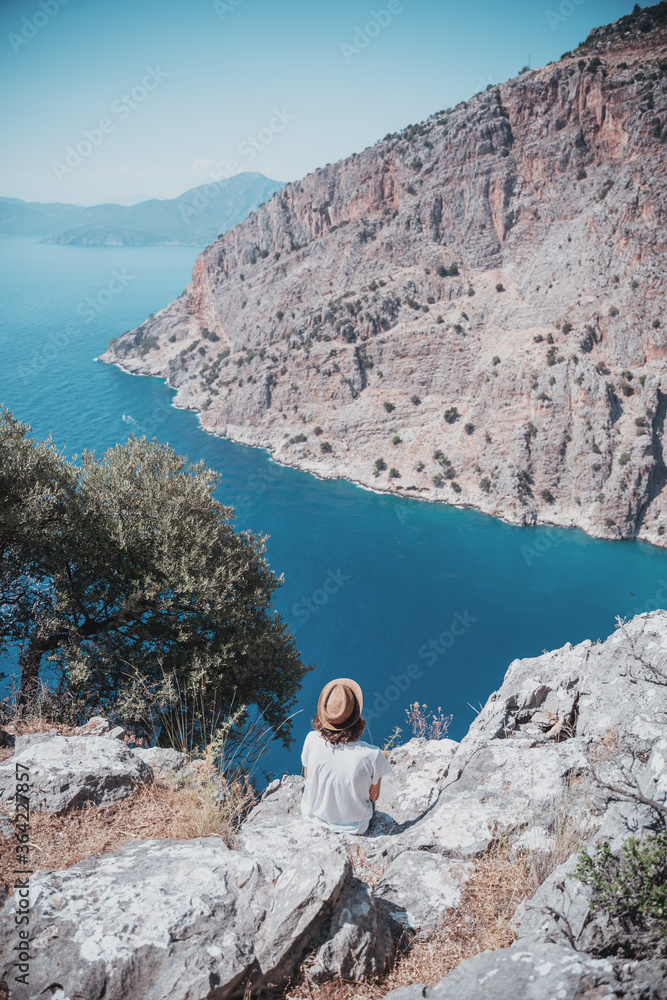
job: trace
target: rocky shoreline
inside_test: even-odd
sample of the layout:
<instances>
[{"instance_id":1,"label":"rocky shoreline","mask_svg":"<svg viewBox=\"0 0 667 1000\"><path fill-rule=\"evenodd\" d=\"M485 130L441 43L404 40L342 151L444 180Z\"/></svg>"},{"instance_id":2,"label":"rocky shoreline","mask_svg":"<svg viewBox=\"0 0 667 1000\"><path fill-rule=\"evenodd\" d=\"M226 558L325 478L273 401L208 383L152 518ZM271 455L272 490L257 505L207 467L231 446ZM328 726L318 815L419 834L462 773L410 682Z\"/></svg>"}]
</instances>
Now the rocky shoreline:
<instances>
[{"instance_id":1,"label":"rocky shoreline","mask_svg":"<svg viewBox=\"0 0 667 1000\"><path fill-rule=\"evenodd\" d=\"M393 1000L457 1000L523 998L572 1000L586 996L664 1000L667 996L665 957L657 945L654 954L627 955L614 920L590 908L591 889L572 877L579 847L606 840L616 852L631 836L641 840L665 827L667 805L667 611L640 614L601 643L584 642L511 663L500 690L492 694L462 741L414 739L390 752L394 772L384 781L379 809L366 837L346 837L306 823L299 814L303 778L289 775L273 782L242 824L231 848L217 836L188 840L132 839L109 854L93 855L62 871L35 871L30 878L31 961L29 990L12 986L18 892L4 901L0 931L0 979L10 984L16 1000L52 995L57 1000L190 1000L242 996L247 985L279 991L304 963L313 984L339 976L359 981L381 974L394 960L399 943L442 925L458 911L476 861L503 843L514 858L527 855L549 875L513 916L515 944L467 959L432 989L418 984L392 993ZM72 737L41 733L16 737L13 755L0 766L0 809L6 813L1 835L6 836L16 798L16 767L29 771L33 809L64 815L86 802L111 809L143 785L192 767L185 756L170 750L130 748L104 720L96 720Z\"/></svg>"},{"instance_id":2,"label":"rocky shoreline","mask_svg":"<svg viewBox=\"0 0 667 1000\"><path fill-rule=\"evenodd\" d=\"M200 254L182 297L113 342L101 359L135 374L162 376L177 392L176 405L200 412L203 429L246 445L267 448L276 461L328 478L345 478L375 490L478 509L513 523L579 527L597 538L636 538L667 546L667 475L662 446L667 402L667 352L663 257L667 176L667 27L664 3L591 32L586 42L557 62L486 90L469 101L385 138L372 147L288 185Z\"/></svg>"}]
</instances>

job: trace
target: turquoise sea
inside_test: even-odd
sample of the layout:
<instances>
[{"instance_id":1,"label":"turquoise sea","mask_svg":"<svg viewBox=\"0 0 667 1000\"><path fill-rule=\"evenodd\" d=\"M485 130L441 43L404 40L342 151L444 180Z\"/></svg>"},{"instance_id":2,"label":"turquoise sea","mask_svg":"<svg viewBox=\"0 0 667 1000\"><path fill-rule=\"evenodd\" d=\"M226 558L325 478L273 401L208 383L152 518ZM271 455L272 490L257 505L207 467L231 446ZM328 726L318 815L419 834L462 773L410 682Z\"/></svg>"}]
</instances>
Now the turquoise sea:
<instances>
[{"instance_id":1,"label":"turquoise sea","mask_svg":"<svg viewBox=\"0 0 667 1000\"><path fill-rule=\"evenodd\" d=\"M236 508L238 526L269 535L268 554L272 567L286 578L275 603L293 629L304 660L318 667L305 678L294 726L295 741L288 752L276 744L264 764L271 773L300 770L299 752L323 682L336 675L352 675L362 684L369 713L370 736L380 743L399 725L408 738L405 709L414 700L453 716L449 735L461 739L480 705L499 684L510 661L587 638L605 637L615 628L615 618L664 605L667 589L667 553L643 543L597 541L578 531L510 526L476 512L377 495L343 481L325 482L273 463L265 451L247 448L203 433L196 414L172 408L173 392L159 379L136 378L93 360L113 337L132 327L179 295L188 280L197 249L176 247L126 248L60 247L23 239L0 243L0 402L33 427L36 437L52 436L71 455L89 447L99 452L135 432L155 436L195 460L202 459L223 475L218 497ZM17 667L10 657L1 666L9 674Z\"/></svg>"}]
</instances>

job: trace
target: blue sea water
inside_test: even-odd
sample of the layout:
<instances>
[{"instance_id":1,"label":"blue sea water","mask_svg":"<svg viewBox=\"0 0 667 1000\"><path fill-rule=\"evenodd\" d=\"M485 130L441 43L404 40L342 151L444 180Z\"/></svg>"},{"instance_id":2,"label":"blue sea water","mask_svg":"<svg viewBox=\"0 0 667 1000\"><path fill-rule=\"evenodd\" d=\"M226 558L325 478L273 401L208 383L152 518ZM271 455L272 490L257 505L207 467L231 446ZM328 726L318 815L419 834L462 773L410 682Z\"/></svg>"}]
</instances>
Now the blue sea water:
<instances>
[{"instance_id":1,"label":"blue sea water","mask_svg":"<svg viewBox=\"0 0 667 1000\"><path fill-rule=\"evenodd\" d=\"M372 739L380 743L399 725L407 739L406 708L414 700L453 716L449 735L462 738L476 711L501 680L510 661L587 638L598 639L614 631L615 618L662 606L667 592L667 553L643 543L597 541L578 531L514 527L473 511L374 494L344 481L325 482L273 463L265 451L247 448L203 433L196 414L172 408L173 393L161 379L137 378L93 360L113 337L134 326L177 296L188 282L196 248L63 247L13 239L0 244L0 400L40 438L49 435L71 455L87 448L101 451L135 433L146 433L222 473L219 499L236 507L237 525L268 536L268 557L274 570L285 575L275 603L292 628L304 661L318 667L305 678L294 723L295 741L289 751L275 743L263 766L273 773L300 770L299 752L322 685L334 675L354 676L363 685ZM4 663L5 672L17 669L11 658Z\"/></svg>"}]
</instances>

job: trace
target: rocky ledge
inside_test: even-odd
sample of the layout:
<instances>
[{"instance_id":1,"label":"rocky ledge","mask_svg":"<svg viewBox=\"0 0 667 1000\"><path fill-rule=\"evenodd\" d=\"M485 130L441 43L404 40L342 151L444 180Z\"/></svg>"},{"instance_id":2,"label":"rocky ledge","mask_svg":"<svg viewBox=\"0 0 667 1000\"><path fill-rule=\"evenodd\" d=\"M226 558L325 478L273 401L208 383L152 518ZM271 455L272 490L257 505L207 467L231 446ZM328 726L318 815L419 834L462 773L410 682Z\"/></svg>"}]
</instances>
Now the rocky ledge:
<instances>
[{"instance_id":1,"label":"rocky ledge","mask_svg":"<svg viewBox=\"0 0 667 1000\"><path fill-rule=\"evenodd\" d=\"M579 526L594 536L667 543L667 475L662 451L667 394L664 258L667 193L667 2L594 30L578 49L399 132L361 152L288 185L204 251L195 263L191 283L177 300L113 342L101 359L131 372L164 377L177 391L175 405L200 411L204 430L268 450L276 460L326 478L343 477L380 491L473 507L516 523Z\"/></svg>"},{"instance_id":2,"label":"rocky ledge","mask_svg":"<svg viewBox=\"0 0 667 1000\"><path fill-rule=\"evenodd\" d=\"M56 1000L220 1000L284 983L305 963L314 982L337 976L358 980L388 968L400 941L440 926L459 905L477 860L502 839L513 853L530 852L536 863L562 849L564 815L580 844L608 841L613 849L664 828L667 811L667 611L639 615L600 644L587 641L513 663L462 741L414 739L391 752L394 772L384 780L379 808L366 837L346 837L304 822L298 811L303 779L292 775L273 782L244 822L232 847L215 837L186 840L132 840L111 853L90 857L63 871L36 871L30 878L32 953L29 988L14 989L16 999L50 996ZM474 1000L604 998L667 999L665 961L658 955L639 957L621 949L613 922L589 907L590 889L572 876L577 853L571 852L513 917L518 937L510 948L476 954L435 986L417 985L391 993L393 1000ZM113 809L116 801L160 773L190 767L186 757L168 750L132 751L96 720L84 732L68 737L40 734L17 739L13 756L0 766L0 808L11 813L16 763L30 768L37 808L59 813L86 800ZM0 976L13 988L18 895L5 900L0 927Z\"/></svg>"}]
</instances>

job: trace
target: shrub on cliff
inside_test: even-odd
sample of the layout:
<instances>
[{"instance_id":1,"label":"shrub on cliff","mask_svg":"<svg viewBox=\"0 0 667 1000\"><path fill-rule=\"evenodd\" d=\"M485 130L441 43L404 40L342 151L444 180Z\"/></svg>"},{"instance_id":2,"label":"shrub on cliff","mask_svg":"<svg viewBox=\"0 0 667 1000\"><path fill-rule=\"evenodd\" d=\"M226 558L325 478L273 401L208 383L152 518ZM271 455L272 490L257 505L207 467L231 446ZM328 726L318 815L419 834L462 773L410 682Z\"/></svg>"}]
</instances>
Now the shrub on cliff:
<instances>
[{"instance_id":1,"label":"shrub on cliff","mask_svg":"<svg viewBox=\"0 0 667 1000\"><path fill-rule=\"evenodd\" d=\"M176 698L201 705L257 705L285 742L289 741L289 725L285 723L305 670L288 628L270 605L279 582L264 558L264 538L233 529L233 510L213 498L220 477L200 463L190 464L167 446L133 437L99 457L85 451L79 467L65 460L51 443L34 443L29 428L3 410L0 419L0 649L21 646L21 703L27 706L37 692L46 660L50 680L70 697L78 721L102 709L147 732L166 729ZM192 705L191 725L198 725Z\"/></svg>"},{"instance_id":2,"label":"shrub on cliff","mask_svg":"<svg viewBox=\"0 0 667 1000\"><path fill-rule=\"evenodd\" d=\"M635 958L667 953L667 830L656 834L649 834L641 844L631 837L624 843L619 853L612 852L607 842L597 845L591 856L586 849L580 853L574 876L592 889L591 908L609 916L614 926L614 952Z\"/></svg>"}]
</instances>

